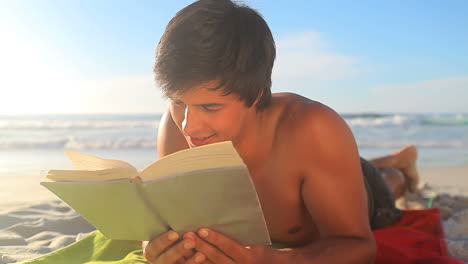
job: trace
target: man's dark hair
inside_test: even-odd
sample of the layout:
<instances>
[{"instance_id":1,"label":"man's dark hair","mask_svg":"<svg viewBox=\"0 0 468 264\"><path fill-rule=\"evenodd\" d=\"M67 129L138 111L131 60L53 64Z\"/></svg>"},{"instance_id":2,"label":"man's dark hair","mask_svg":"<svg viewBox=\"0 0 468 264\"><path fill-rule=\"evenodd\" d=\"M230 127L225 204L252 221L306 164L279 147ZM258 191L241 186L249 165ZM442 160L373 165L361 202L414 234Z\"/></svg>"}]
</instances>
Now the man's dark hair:
<instances>
[{"instance_id":1,"label":"man's dark hair","mask_svg":"<svg viewBox=\"0 0 468 264\"><path fill-rule=\"evenodd\" d=\"M251 107L258 97L257 111L267 106L271 99L271 73L276 54L275 45L270 29L259 13L247 6L234 3L229 0L199 0L180 10L170 21L157 47L154 71L157 83L163 90L166 96L185 92L192 86L208 81L215 80L220 81L219 86L212 88L217 89L223 88L223 94L227 95L232 93L237 94L247 107Z\"/></svg>"}]
</instances>

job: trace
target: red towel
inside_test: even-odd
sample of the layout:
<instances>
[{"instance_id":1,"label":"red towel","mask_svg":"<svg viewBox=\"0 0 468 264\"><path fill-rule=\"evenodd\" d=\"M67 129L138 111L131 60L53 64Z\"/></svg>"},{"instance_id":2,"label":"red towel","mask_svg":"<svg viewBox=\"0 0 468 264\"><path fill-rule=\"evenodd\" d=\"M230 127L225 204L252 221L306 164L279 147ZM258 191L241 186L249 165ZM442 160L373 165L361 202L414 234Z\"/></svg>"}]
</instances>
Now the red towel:
<instances>
[{"instance_id":1,"label":"red towel","mask_svg":"<svg viewBox=\"0 0 468 264\"><path fill-rule=\"evenodd\" d=\"M448 257L443 231L441 224L441 218L439 210L436 208L431 209L417 210L404 210L401 219L392 225L373 231L377 244L377 251L376 264L437 264L463 264L462 261Z\"/></svg>"}]
</instances>

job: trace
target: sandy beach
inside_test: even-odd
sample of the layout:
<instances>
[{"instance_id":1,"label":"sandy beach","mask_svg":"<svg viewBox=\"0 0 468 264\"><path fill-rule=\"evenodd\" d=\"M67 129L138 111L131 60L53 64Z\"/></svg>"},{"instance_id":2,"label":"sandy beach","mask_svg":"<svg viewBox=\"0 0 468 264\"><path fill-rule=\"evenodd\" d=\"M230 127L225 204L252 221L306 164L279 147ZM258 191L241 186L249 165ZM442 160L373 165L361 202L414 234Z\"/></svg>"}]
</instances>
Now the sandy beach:
<instances>
[{"instance_id":1,"label":"sandy beach","mask_svg":"<svg viewBox=\"0 0 468 264\"><path fill-rule=\"evenodd\" d=\"M95 229L75 212L46 189L39 185L41 177L2 177L0 184L0 242L0 264L11 263L36 257L63 247L78 240ZM409 194L397 201L398 207L416 209L425 208L429 205L441 208L443 219L443 225L447 241L447 245L451 256L464 261L468 263L468 166L421 168L421 195Z\"/></svg>"}]
</instances>

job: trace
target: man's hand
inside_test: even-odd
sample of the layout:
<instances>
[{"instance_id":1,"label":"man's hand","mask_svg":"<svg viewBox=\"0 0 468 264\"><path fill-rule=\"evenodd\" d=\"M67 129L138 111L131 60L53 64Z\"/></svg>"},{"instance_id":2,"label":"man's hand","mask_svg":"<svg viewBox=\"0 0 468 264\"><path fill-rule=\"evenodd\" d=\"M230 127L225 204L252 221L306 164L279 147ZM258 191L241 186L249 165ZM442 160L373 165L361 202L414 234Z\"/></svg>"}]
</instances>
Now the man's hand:
<instances>
[{"instance_id":1,"label":"man's hand","mask_svg":"<svg viewBox=\"0 0 468 264\"><path fill-rule=\"evenodd\" d=\"M230 264L239 263L245 264L288 263L284 261L287 256L285 253L265 246L256 246L246 247L239 244L230 238L220 233L206 228L203 228L198 231L198 235L191 232L185 234L184 237L195 241L195 248L197 254L202 253L206 257L206 261L202 263Z\"/></svg>"},{"instance_id":2,"label":"man's hand","mask_svg":"<svg viewBox=\"0 0 468 264\"><path fill-rule=\"evenodd\" d=\"M195 241L189 237L185 237L180 242L175 242L179 239L179 235L174 231L169 231L153 239L149 242L143 242L144 254L145 258L152 264L186 264L201 263L205 260L205 256L203 254L194 252L195 245Z\"/></svg>"},{"instance_id":3,"label":"man's hand","mask_svg":"<svg viewBox=\"0 0 468 264\"><path fill-rule=\"evenodd\" d=\"M176 242L180 236L174 231L170 231L155 238L149 242L143 243L145 258L152 264L197 264L201 263L206 264L232 264L236 263L249 264L262 264L287 263L290 254L286 254L287 251L276 250L265 246L251 246L245 247L228 237L215 231L205 228L201 228L197 233L189 232L184 235L182 241Z\"/></svg>"}]
</instances>

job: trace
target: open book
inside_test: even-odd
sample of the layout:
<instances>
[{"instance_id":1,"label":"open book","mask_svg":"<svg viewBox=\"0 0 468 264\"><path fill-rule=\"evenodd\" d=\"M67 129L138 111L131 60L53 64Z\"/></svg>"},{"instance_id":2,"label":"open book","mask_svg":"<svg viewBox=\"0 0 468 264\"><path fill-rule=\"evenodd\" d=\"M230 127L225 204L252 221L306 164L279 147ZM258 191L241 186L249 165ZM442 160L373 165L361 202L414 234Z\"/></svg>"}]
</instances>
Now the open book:
<instances>
[{"instance_id":1,"label":"open book","mask_svg":"<svg viewBox=\"0 0 468 264\"><path fill-rule=\"evenodd\" d=\"M152 163L140 171L125 161L105 159L70 151L64 151L78 170L49 170L41 184L55 194L79 213L108 238L126 240L149 240L171 229L181 234L190 231L195 231L202 227L207 227L220 232L245 245L267 245L271 243L265 221L255 189L247 168L230 141L228 141L180 151L164 157Z\"/></svg>"}]
</instances>

